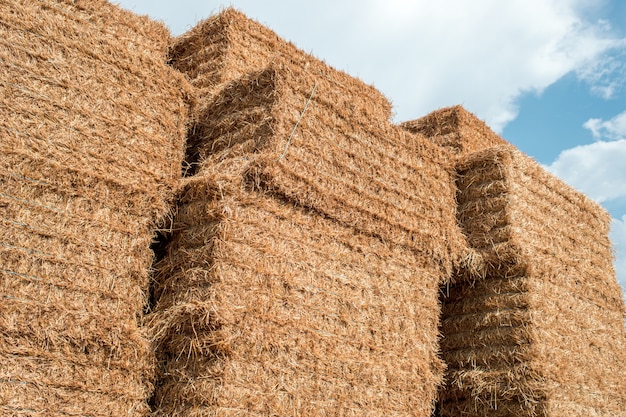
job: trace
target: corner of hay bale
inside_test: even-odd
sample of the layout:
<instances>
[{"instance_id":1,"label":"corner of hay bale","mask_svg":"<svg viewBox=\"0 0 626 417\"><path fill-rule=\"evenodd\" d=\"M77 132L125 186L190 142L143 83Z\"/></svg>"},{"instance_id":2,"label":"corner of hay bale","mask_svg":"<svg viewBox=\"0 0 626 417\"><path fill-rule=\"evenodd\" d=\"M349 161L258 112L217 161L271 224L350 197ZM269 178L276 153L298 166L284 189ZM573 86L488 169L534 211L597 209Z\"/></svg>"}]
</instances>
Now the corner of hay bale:
<instances>
[{"instance_id":1,"label":"corner of hay bale","mask_svg":"<svg viewBox=\"0 0 626 417\"><path fill-rule=\"evenodd\" d=\"M274 32L235 9L228 8L203 21L186 33L175 39L170 47L169 58L172 66L188 76L194 86L198 88L201 99L209 99L228 83L241 77L248 73L262 70L270 65L292 71L304 72L316 77L323 78L339 86L348 85L360 96L367 99L362 102L368 104L354 109L378 120L391 120L391 104L378 90L343 72L332 68L313 56L299 49L293 44L281 38Z\"/></svg>"},{"instance_id":2,"label":"corner of hay bale","mask_svg":"<svg viewBox=\"0 0 626 417\"><path fill-rule=\"evenodd\" d=\"M508 143L493 131L481 120L461 106L457 105L436 110L421 118L403 123L399 126L413 132L419 132L446 149L454 155L461 156L489 147L501 145Z\"/></svg>"}]
</instances>

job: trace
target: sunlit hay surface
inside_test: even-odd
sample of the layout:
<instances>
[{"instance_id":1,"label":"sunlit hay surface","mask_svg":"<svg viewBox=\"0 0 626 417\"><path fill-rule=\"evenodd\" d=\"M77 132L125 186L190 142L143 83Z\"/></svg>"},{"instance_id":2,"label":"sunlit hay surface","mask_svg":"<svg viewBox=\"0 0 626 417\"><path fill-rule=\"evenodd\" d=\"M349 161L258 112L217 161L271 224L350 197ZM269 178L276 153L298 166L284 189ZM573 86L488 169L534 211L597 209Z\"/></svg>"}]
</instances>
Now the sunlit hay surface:
<instances>
[{"instance_id":1,"label":"sunlit hay surface","mask_svg":"<svg viewBox=\"0 0 626 417\"><path fill-rule=\"evenodd\" d=\"M155 362L147 334L140 328L152 256L150 244L156 219L166 213L173 184L179 176L188 110L182 95L190 88L165 62L169 34L163 26L117 8L104 1L7 1L0 2L0 247L0 414L14 416L144 416L148 410L147 399L151 394Z\"/></svg>"},{"instance_id":2,"label":"sunlit hay surface","mask_svg":"<svg viewBox=\"0 0 626 417\"><path fill-rule=\"evenodd\" d=\"M430 415L434 395L441 380L441 364L436 352L439 310L437 294L440 271L407 248L377 239L287 202L254 192L225 194L200 175L195 177L184 188L167 257L158 266L157 306L152 320L159 359L164 364L154 403L157 416L261 415L294 415L313 416L333 414L356 416L367 410L368 415Z\"/></svg>"},{"instance_id":3,"label":"sunlit hay surface","mask_svg":"<svg viewBox=\"0 0 626 417\"><path fill-rule=\"evenodd\" d=\"M459 221L471 245L483 261L482 270L477 275L462 271L443 302L442 333L443 358L448 366L446 387L441 391L441 411L444 416L585 416L626 416L626 386L624 371L626 340L623 324L624 304L612 265L611 247L608 237L610 218L602 208L549 174L535 162L510 145L489 148L463 157L458 166L458 184Z\"/></svg>"},{"instance_id":4,"label":"sunlit hay surface","mask_svg":"<svg viewBox=\"0 0 626 417\"><path fill-rule=\"evenodd\" d=\"M12 416L231 416L252 415L431 416L434 410L444 416L626 416L624 304L612 265L608 213L552 176L460 106L440 109L420 119L393 126L389 101L379 91L309 55L234 9L227 9L174 40L163 26L100 0L7 1L0 3L0 375L0 414ZM169 239L158 264L150 247L155 229L169 224L161 240Z\"/></svg>"},{"instance_id":5,"label":"sunlit hay surface","mask_svg":"<svg viewBox=\"0 0 626 417\"><path fill-rule=\"evenodd\" d=\"M402 127L412 132L423 134L437 144L441 146L451 154L457 157L494 146L508 144L505 140L495 133L482 121L461 106L457 105L436 110L422 118L402 123Z\"/></svg>"}]
</instances>

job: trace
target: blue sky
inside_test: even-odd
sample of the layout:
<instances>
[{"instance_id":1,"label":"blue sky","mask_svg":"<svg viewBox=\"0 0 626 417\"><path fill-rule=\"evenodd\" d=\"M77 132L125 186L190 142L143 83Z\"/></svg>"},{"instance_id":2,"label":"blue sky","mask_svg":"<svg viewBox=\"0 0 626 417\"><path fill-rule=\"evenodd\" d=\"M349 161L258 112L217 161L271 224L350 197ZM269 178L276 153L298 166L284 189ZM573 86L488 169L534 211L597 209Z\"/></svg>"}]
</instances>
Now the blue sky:
<instances>
[{"instance_id":1,"label":"blue sky","mask_svg":"<svg viewBox=\"0 0 626 417\"><path fill-rule=\"evenodd\" d=\"M440 107L460 104L488 123L492 128L559 177L606 207L613 218L611 237L616 249L616 271L622 287L626 289L626 1L618 0L424 0L354 0L280 1L234 0L230 2L211 0L122 0L120 6L165 22L176 36L225 7L234 6L308 52L378 88L393 102L397 122L418 118Z\"/></svg>"}]
</instances>

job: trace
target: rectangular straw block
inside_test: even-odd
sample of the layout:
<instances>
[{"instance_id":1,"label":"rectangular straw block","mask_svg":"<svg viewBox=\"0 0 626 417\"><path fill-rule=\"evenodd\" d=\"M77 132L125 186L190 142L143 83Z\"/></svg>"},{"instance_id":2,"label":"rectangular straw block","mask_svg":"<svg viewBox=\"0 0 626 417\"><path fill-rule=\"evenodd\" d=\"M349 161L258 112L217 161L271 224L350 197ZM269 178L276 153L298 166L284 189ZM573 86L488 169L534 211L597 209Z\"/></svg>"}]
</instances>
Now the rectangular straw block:
<instances>
[{"instance_id":1,"label":"rectangular straw block","mask_svg":"<svg viewBox=\"0 0 626 417\"><path fill-rule=\"evenodd\" d=\"M164 26L125 11L105 1L8 1L0 4L0 187L0 414L10 416L146 416L154 378L155 361L148 336L141 326L153 255L150 246L156 221L168 211L172 189L179 177L189 108L184 96L190 89L182 77L165 64L169 34Z\"/></svg>"}]
</instances>

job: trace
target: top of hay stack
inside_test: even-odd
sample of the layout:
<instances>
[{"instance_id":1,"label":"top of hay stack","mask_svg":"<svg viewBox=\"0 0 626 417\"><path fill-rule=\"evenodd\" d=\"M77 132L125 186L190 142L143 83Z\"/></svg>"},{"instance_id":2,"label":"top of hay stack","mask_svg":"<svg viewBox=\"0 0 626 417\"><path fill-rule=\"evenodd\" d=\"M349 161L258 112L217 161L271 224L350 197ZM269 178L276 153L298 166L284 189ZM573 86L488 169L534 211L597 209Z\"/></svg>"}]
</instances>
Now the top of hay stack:
<instances>
[{"instance_id":1,"label":"top of hay stack","mask_svg":"<svg viewBox=\"0 0 626 417\"><path fill-rule=\"evenodd\" d=\"M400 125L410 131L420 133L428 137L434 142L458 156L465 155L486 148L509 143L494 132L481 120L461 106L458 105L437 110L419 119L405 122Z\"/></svg>"},{"instance_id":2,"label":"top of hay stack","mask_svg":"<svg viewBox=\"0 0 626 417\"><path fill-rule=\"evenodd\" d=\"M354 112L363 112L363 116L372 117L378 120L388 120L391 116L391 104L378 90L343 72L335 70L322 61L307 53L281 38L273 31L232 8L228 8L220 13L205 20L186 33L175 39L170 49L170 59L172 66L190 77L194 86L199 89L202 96L209 97L221 89L227 83L251 72L262 70L270 65L290 71L307 73L312 77L324 78L339 88L351 90L353 99L348 105Z\"/></svg>"}]
</instances>

